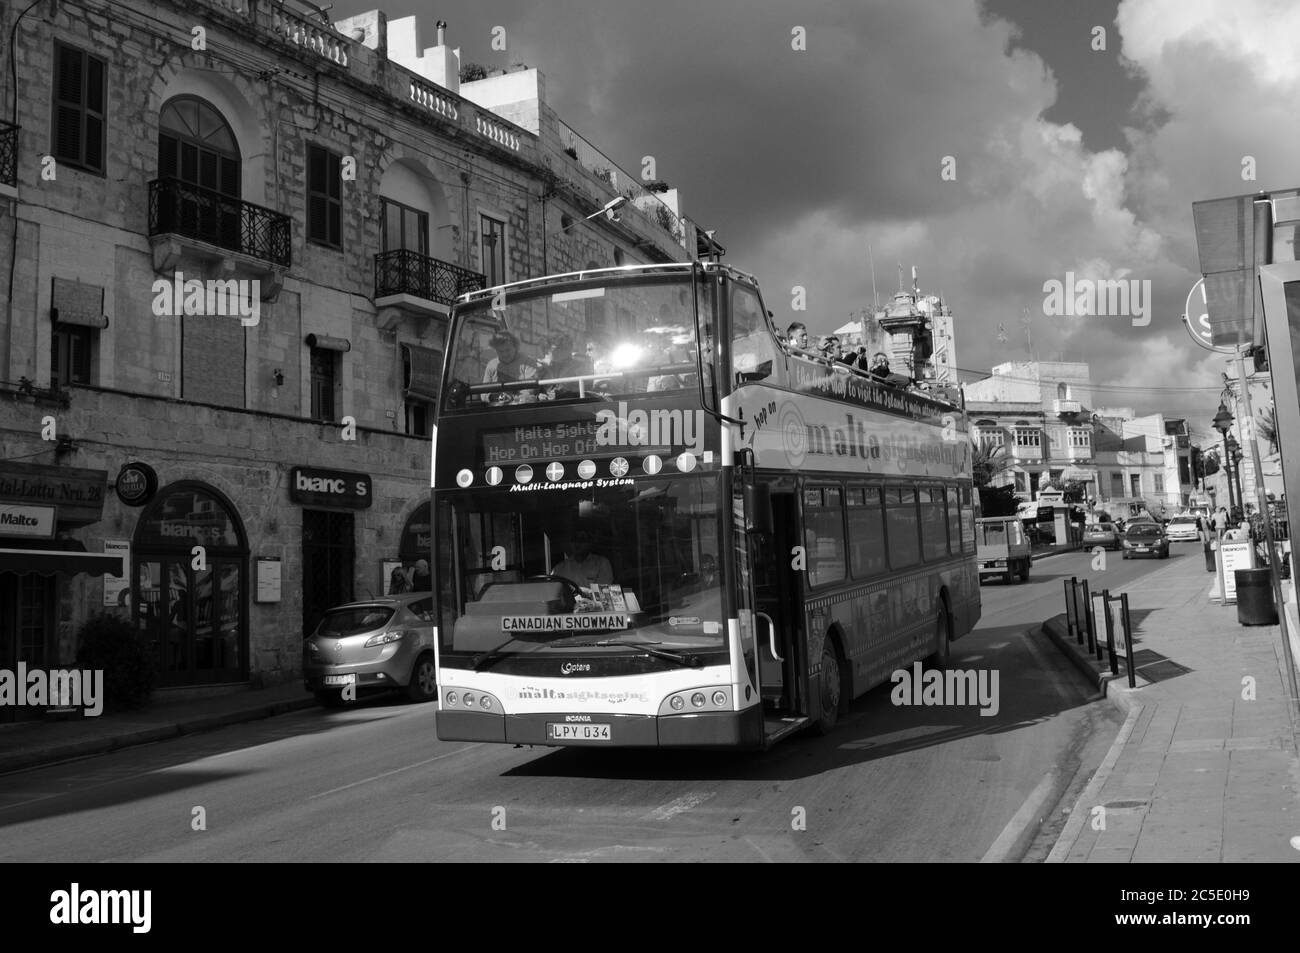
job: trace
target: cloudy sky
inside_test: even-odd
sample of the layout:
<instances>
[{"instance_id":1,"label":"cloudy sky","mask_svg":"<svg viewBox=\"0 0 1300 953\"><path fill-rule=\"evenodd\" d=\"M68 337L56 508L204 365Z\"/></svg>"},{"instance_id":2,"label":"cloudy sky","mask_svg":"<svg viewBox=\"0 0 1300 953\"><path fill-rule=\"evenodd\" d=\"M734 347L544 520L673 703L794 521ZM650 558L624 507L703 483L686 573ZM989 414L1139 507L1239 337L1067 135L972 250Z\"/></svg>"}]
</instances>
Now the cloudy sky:
<instances>
[{"instance_id":1,"label":"cloudy sky","mask_svg":"<svg viewBox=\"0 0 1300 953\"><path fill-rule=\"evenodd\" d=\"M660 177L682 190L686 214L716 231L731 263L756 274L779 324L793 318L791 288L807 288L806 322L815 333L829 330L872 301L871 249L882 299L897 289L899 263L917 267L923 289L942 294L955 313L958 365L974 380L1002 360L1035 358L1088 361L1098 388L1096 403L1187 417L1204 433L1217 405L1224 360L1195 347L1180 324L1186 296L1199 274L1190 206L1197 200L1300 185L1300 61L1293 44L1300 31L1300 5L1288 0L535 0L341 0L329 11L336 19L379 6L392 18L414 13L430 21L444 19L465 63L537 66L547 78L548 98L563 118L630 171L653 154ZM1140 328L1128 317L1046 315L1044 282L1079 277L1150 281L1150 324ZM506 29L507 51L491 50L492 28ZM1242 180L1244 156L1254 157L1256 180ZM792 49L793 28L806 30L806 50ZM955 181L941 175L947 156L955 161Z\"/></svg>"}]
</instances>

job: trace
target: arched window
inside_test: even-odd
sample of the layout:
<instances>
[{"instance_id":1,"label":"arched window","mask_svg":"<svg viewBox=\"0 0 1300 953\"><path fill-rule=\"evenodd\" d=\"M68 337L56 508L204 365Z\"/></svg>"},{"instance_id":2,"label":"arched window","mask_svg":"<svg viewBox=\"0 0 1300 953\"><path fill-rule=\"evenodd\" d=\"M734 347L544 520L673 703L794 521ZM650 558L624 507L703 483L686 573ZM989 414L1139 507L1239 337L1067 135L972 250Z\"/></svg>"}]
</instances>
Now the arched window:
<instances>
[{"instance_id":1,"label":"arched window","mask_svg":"<svg viewBox=\"0 0 1300 953\"><path fill-rule=\"evenodd\" d=\"M141 515L133 540L132 609L136 627L155 651L159 685L165 686L246 681L248 669L248 549L243 527L231 503L214 488L198 482L179 482L164 488ZM202 547L202 560L198 560L194 547Z\"/></svg>"},{"instance_id":2,"label":"arched window","mask_svg":"<svg viewBox=\"0 0 1300 953\"><path fill-rule=\"evenodd\" d=\"M1058 383L1057 394L1057 398L1061 400L1065 400L1069 399L1069 388L1067 384L1063 383Z\"/></svg>"},{"instance_id":3,"label":"arched window","mask_svg":"<svg viewBox=\"0 0 1300 953\"><path fill-rule=\"evenodd\" d=\"M236 139L228 124L219 112L205 101L192 96L183 96L170 99L159 115L158 176L176 178L186 183L215 191L227 196L237 198L241 195L241 159Z\"/></svg>"}]
</instances>

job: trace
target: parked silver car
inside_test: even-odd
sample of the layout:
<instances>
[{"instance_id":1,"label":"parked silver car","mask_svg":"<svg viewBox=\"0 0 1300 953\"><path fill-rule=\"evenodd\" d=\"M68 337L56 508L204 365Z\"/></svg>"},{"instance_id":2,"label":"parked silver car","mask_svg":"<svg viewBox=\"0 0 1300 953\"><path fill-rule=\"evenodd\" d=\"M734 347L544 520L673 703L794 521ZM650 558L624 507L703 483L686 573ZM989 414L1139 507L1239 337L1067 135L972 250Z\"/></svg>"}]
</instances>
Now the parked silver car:
<instances>
[{"instance_id":1,"label":"parked silver car","mask_svg":"<svg viewBox=\"0 0 1300 953\"><path fill-rule=\"evenodd\" d=\"M339 707L369 691L405 689L412 700L426 702L437 697L434 633L435 619L432 593L425 592L388 596L350 603L328 610L314 632L304 640L304 685L325 707Z\"/></svg>"}]
</instances>

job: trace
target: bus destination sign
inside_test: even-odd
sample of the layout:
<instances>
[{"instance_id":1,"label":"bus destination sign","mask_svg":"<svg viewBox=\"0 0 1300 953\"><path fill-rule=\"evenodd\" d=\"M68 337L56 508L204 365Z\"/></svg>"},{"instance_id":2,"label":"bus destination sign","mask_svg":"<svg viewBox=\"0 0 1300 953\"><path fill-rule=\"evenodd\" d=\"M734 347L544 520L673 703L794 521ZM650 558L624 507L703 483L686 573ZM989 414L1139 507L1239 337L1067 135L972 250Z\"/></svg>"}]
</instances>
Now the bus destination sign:
<instances>
[{"instance_id":1,"label":"bus destination sign","mask_svg":"<svg viewBox=\"0 0 1300 953\"><path fill-rule=\"evenodd\" d=\"M533 424L482 433L483 460L487 464L501 465L536 460L579 459L599 452L595 437L600 425L593 419L541 424Z\"/></svg>"},{"instance_id":2,"label":"bus destination sign","mask_svg":"<svg viewBox=\"0 0 1300 953\"><path fill-rule=\"evenodd\" d=\"M630 453L673 455L680 450L702 455L705 448L705 427L703 411L698 409L630 406L621 401L615 409L600 409L591 418L523 425L484 432L481 436L484 464L501 466L534 461L577 460L593 456Z\"/></svg>"}]
</instances>

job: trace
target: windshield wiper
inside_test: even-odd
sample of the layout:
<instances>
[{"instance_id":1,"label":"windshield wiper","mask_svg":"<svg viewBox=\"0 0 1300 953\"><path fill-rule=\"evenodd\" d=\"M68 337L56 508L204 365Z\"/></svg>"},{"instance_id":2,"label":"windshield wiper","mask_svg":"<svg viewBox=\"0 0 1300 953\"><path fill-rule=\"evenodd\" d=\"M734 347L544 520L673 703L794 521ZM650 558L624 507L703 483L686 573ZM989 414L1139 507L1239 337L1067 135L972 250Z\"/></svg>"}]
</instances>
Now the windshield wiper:
<instances>
[{"instance_id":1,"label":"windshield wiper","mask_svg":"<svg viewBox=\"0 0 1300 953\"><path fill-rule=\"evenodd\" d=\"M668 660L687 667L698 668L703 666L702 660L697 655L686 655L649 647L650 645L663 643L634 642L612 639L589 643L580 643L571 647L625 647L637 649L651 656Z\"/></svg>"}]
</instances>

